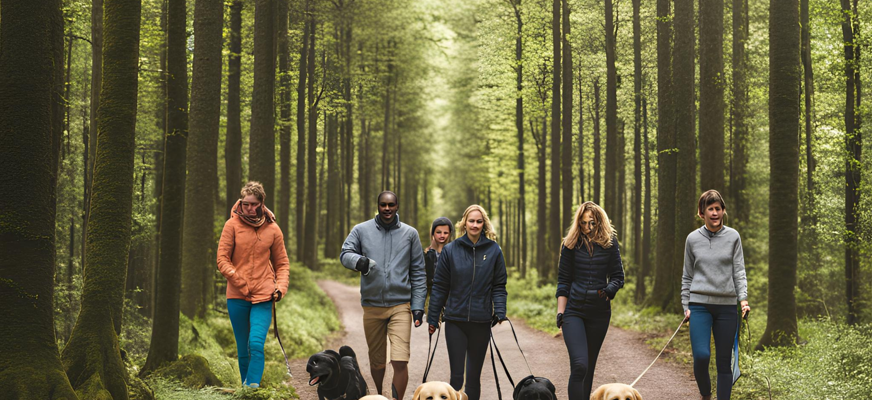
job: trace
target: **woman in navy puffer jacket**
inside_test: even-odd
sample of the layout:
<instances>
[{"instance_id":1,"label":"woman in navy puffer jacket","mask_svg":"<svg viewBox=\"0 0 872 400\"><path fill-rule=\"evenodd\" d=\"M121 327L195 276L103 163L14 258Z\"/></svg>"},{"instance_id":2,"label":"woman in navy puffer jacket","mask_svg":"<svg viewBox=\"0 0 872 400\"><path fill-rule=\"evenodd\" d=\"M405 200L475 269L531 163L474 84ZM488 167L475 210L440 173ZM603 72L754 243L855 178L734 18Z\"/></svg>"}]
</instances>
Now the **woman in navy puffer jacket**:
<instances>
[{"instance_id":1,"label":"woman in navy puffer jacket","mask_svg":"<svg viewBox=\"0 0 872 400\"><path fill-rule=\"evenodd\" d=\"M435 332L439 323L440 313L445 323L445 333L450 365L450 384L457 391L463 386L470 400L478 400L480 396L480 377L490 336L491 325L506 320L506 267L500 247L495 241L495 232L484 209L478 205L470 205L457 225L459 238L444 247L437 263L429 305L428 318L430 334ZM464 387L464 369L466 373L466 383Z\"/></svg>"},{"instance_id":2,"label":"woman in navy puffer jacket","mask_svg":"<svg viewBox=\"0 0 872 400\"><path fill-rule=\"evenodd\" d=\"M563 335L569 354L571 370L568 387L569 400L589 399L597 358L608 329L611 313L610 302L624 283L624 273L616 233L605 211L594 202L585 202L578 209L568 233L563 241L560 255L557 290L556 294L558 302L557 327L563 330Z\"/></svg>"}]
</instances>

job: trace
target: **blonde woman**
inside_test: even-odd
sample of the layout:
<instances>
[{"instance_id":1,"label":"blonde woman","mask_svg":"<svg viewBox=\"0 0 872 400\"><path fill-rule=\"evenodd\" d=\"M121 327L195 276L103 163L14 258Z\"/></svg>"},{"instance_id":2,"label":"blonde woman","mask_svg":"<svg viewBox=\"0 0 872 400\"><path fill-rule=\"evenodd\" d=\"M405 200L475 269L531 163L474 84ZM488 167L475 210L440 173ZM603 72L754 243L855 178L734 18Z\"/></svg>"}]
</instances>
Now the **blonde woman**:
<instances>
[{"instance_id":1,"label":"blonde woman","mask_svg":"<svg viewBox=\"0 0 872 400\"><path fill-rule=\"evenodd\" d=\"M577 209L572 225L562 243L559 265L557 292L558 307L556 321L557 327L563 331L563 337L569 353L571 371L568 386L569 400L586 400L590 398L593 377L598 355L609 327L611 313L610 302L624 283L624 275L619 247L616 234L605 211L594 202L585 202Z\"/></svg>"},{"instance_id":2,"label":"blonde woman","mask_svg":"<svg viewBox=\"0 0 872 400\"><path fill-rule=\"evenodd\" d=\"M429 331L432 335L438 327L440 314L445 322L445 334L450 366L450 384L456 391L463 387L470 400L479 400L481 392L480 378L492 325L506 319L506 286L507 274L501 247L494 241L496 235L485 210L480 205L470 205L457 225L458 238L444 247L437 263L428 312ZM464 386L464 370L466 381Z\"/></svg>"}]
</instances>

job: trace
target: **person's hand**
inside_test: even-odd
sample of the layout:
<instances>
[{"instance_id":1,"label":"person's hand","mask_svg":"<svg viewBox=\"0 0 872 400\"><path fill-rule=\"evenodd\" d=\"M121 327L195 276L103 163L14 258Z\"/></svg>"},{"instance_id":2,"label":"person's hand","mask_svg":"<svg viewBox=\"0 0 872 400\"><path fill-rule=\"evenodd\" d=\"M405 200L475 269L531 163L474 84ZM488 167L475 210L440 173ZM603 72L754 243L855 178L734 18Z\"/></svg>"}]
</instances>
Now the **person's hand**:
<instances>
[{"instance_id":1,"label":"person's hand","mask_svg":"<svg viewBox=\"0 0 872 400\"><path fill-rule=\"evenodd\" d=\"M365 276L369 274L376 266L376 262L375 261L364 256L362 256L358 261L355 267L355 269L362 273Z\"/></svg>"},{"instance_id":2,"label":"person's hand","mask_svg":"<svg viewBox=\"0 0 872 400\"><path fill-rule=\"evenodd\" d=\"M741 304L742 316L743 319L747 317L751 310L747 300L743 300L743 301L739 303Z\"/></svg>"},{"instance_id":3,"label":"person's hand","mask_svg":"<svg viewBox=\"0 0 872 400\"><path fill-rule=\"evenodd\" d=\"M276 302L280 301L283 298L283 294L280 290L276 289L272 295L272 299Z\"/></svg>"},{"instance_id":4,"label":"person's hand","mask_svg":"<svg viewBox=\"0 0 872 400\"><path fill-rule=\"evenodd\" d=\"M432 324L429 324L429 326L428 331L430 335L434 334L436 332L437 328L437 326Z\"/></svg>"},{"instance_id":5,"label":"person's hand","mask_svg":"<svg viewBox=\"0 0 872 400\"><path fill-rule=\"evenodd\" d=\"M491 327L493 327L497 325L497 324L501 324L502 322L507 320L508 319L504 316L500 316L495 314L495 315L492 316Z\"/></svg>"},{"instance_id":6,"label":"person's hand","mask_svg":"<svg viewBox=\"0 0 872 400\"><path fill-rule=\"evenodd\" d=\"M564 318L564 314L562 313L558 313L556 317L556 324L558 328L562 330L562 326L564 321L563 318Z\"/></svg>"},{"instance_id":7,"label":"person's hand","mask_svg":"<svg viewBox=\"0 0 872 400\"><path fill-rule=\"evenodd\" d=\"M691 313L692 312L688 309L689 310L685 310L685 317L684 322L689 322Z\"/></svg>"},{"instance_id":8,"label":"person's hand","mask_svg":"<svg viewBox=\"0 0 872 400\"><path fill-rule=\"evenodd\" d=\"M412 313L413 315L414 325L416 328L421 326L423 322L423 318L424 312L423 310L413 310Z\"/></svg>"},{"instance_id":9,"label":"person's hand","mask_svg":"<svg viewBox=\"0 0 872 400\"><path fill-rule=\"evenodd\" d=\"M601 289L599 290L597 290L597 292L600 298L602 298L607 301L611 300L608 294L605 290Z\"/></svg>"}]
</instances>

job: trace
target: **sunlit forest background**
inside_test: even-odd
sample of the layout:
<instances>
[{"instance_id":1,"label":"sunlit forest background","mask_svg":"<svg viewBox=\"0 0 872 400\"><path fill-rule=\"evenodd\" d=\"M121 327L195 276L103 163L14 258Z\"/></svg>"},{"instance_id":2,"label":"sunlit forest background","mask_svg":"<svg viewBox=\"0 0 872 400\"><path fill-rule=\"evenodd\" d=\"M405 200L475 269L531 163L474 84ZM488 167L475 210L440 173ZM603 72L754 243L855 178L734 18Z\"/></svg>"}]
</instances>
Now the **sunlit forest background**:
<instances>
[{"instance_id":1,"label":"sunlit forest background","mask_svg":"<svg viewBox=\"0 0 872 400\"><path fill-rule=\"evenodd\" d=\"M587 200L603 205L617 228L627 279L612 323L652 334L651 346L662 345L679 312L684 237L703 223L695 214L699 193L716 188L727 198L728 225L741 232L753 311L747 377L733 393L740 398L866 397L872 388L872 211L870 141L862 138L872 120L872 108L862 89L872 76L869 58L872 5L868 0L648 0L51 0L32 2L1 0L0 11L0 343L0 390L17 398L192 398L179 387L234 386L235 348L226 313L223 278L214 267L218 237L244 181L263 182L269 207L277 215L292 262L292 291L282 310L293 357L311 355L340 327L334 308L314 280L345 278L335 258L352 226L376 215L376 194L389 189L398 194L400 220L417 228L426 247L431 220L442 215L457 221L468 204L482 204L492 219L511 274L509 313L550 332L559 247L578 205ZM273 344L268 345L267 397L292 397L294 388L282 385L283 360ZM191 384L186 373L166 372L181 357L202 380ZM684 339L673 361L689 363L689 346ZM195 396L223 398L232 395L200 391Z\"/></svg>"}]
</instances>

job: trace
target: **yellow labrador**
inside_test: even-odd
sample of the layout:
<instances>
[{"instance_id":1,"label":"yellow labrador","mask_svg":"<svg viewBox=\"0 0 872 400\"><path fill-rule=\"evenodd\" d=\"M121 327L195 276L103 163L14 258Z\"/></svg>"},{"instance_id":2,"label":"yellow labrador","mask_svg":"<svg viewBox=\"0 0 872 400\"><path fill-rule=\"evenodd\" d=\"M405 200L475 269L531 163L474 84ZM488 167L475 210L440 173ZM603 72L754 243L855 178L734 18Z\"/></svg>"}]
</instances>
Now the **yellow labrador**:
<instances>
[{"instance_id":1,"label":"yellow labrador","mask_svg":"<svg viewBox=\"0 0 872 400\"><path fill-rule=\"evenodd\" d=\"M591 396L591 400L642 400L642 396L636 389L624 384L616 383L606 384L601 386L594 391Z\"/></svg>"},{"instance_id":2,"label":"yellow labrador","mask_svg":"<svg viewBox=\"0 0 872 400\"><path fill-rule=\"evenodd\" d=\"M390 400L385 397L380 395L368 395L361 398L359 399L362 400Z\"/></svg>"},{"instance_id":3,"label":"yellow labrador","mask_svg":"<svg viewBox=\"0 0 872 400\"><path fill-rule=\"evenodd\" d=\"M413 400L468 400L468 396L462 391L455 391L451 385L445 382L435 381L431 381L420 385L416 390L413 396Z\"/></svg>"}]
</instances>

